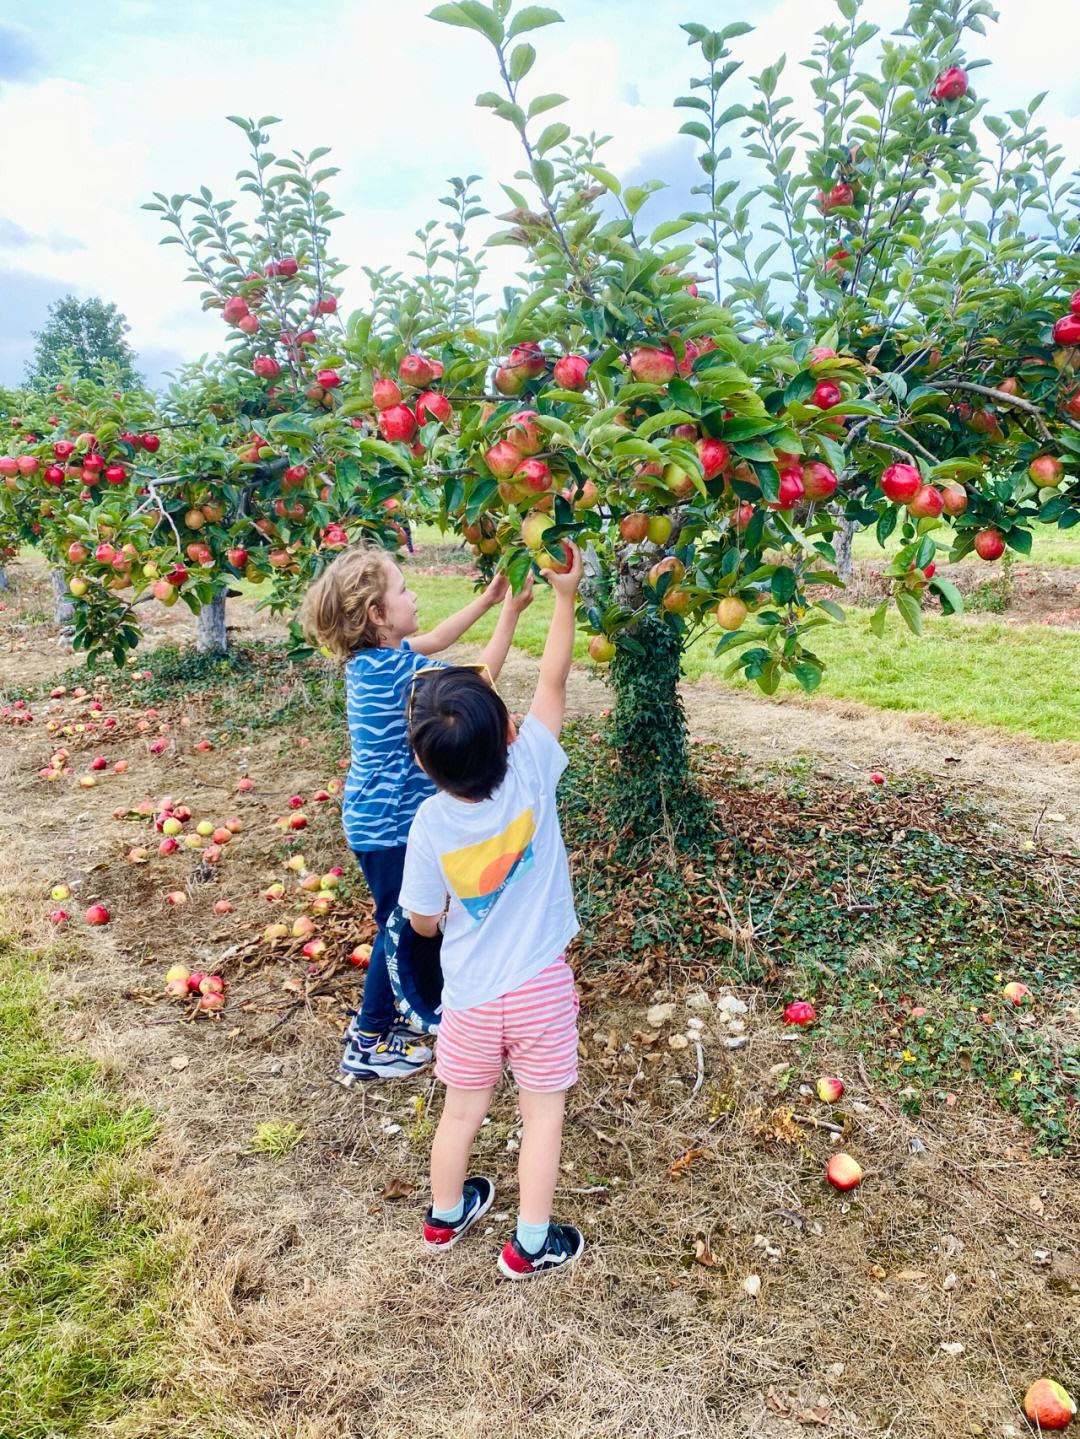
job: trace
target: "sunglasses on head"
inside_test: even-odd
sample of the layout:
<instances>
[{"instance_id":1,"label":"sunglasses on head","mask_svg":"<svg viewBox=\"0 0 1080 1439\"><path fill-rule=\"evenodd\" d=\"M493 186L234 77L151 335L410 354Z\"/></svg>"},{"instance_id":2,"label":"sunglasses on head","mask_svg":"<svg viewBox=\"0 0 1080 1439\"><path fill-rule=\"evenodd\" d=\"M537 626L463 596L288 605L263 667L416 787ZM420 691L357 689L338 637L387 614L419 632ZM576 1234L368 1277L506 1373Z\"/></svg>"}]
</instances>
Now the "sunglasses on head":
<instances>
[{"instance_id":1,"label":"sunglasses on head","mask_svg":"<svg viewBox=\"0 0 1080 1439\"><path fill-rule=\"evenodd\" d=\"M445 670L446 666L442 665L421 667L415 671L409 690L406 713L407 723L411 727L418 684L426 678ZM479 675L498 693L487 664L481 662L456 665L454 668L464 669Z\"/></svg>"}]
</instances>

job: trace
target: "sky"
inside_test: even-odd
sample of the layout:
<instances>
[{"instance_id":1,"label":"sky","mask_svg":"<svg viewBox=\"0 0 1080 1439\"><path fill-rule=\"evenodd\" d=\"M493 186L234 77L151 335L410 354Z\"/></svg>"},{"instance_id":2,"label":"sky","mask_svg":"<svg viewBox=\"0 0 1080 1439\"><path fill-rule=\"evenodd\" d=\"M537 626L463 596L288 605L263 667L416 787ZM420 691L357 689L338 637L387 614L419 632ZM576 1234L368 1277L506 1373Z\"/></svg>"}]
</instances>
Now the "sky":
<instances>
[{"instance_id":1,"label":"sky","mask_svg":"<svg viewBox=\"0 0 1080 1439\"><path fill-rule=\"evenodd\" d=\"M280 115L273 137L281 150L329 145L340 173L328 188L344 217L335 228L334 250L347 262L344 308L364 303L363 265L407 268L416 228L436 214L447 176L480 174L483 202L495 212L507 205L497 185L521 167L512 128L474 104L476 93L498 86L491 49L480 36L426 19L434 0L322 0L317 7L284 0L36 0L0 0L0 384L18 384L50 303L68 293L114 301L127 316L143 374L155 385L175 366L216 348L222 340L221 318L204 314L177 246L160 247L161 221L139 207L156 191L185 194L203 184L225 196L244 161L244 136L223 117ZM554 0L566 23L530 35L540 57L526 84L567 95L572 103L556 113L577 132L611 134L603 161L626 181L660 177L670 186L646 214L655 221L686 208L697 171L691 142L675 135L687 112L671 108L694 70L680 22L695 20L716 27L749 16L756 30L736 44L748 75L785 53L791 58L783 89L797 98L808 95L808 77L794 62L809 53L814 31L837 16L831 0ZM998 113L1048 89L1040 119L1065 150L1068 171L1080 166L1080 76L1073 0L997 0L1001 19L971 53L992 62L972 79ZM903 0L864 0L864 16L888 30L903 17ZM477 239L499 226L481 219Z\"/></svg>"}]
</instances>

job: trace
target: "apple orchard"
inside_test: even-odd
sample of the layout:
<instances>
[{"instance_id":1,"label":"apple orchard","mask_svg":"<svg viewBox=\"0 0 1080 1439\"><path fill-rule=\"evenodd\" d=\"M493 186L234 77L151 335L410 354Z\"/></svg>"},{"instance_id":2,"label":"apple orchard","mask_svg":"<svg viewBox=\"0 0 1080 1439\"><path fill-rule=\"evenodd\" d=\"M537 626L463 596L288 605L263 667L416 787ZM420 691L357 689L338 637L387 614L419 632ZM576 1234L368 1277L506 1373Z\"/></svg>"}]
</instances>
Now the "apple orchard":
<instances>
[{"instance_id":1,"label":"apple orchard","mask_svg":"<svg viewBox=\"0 0 1080 1439\"><path fill-rule=\"evenodd\" d=\"M74 601L74 646L122 662L139 641L142 605L184 603L199 614L200 648L225 648L225 601L240 579L260 584L272 610L289 613L318 571L355 540L399 547L405 520L434 522L472 547L483 577L499 569L519 588L530 569L560 566L568 539L585 549L588 569L579 614L595 664L610 667L623 820L649 831L694 794L677 685L684 648L701 635L767 693L790 680L811 693L823 676L814 631L845 622L841 604L853 531L902 540L886 570L892 593L873 617L879 635L891 604L915 632L928 605L959 609L959 592L935 571L938 559L1030 552L1033 522L1069 527L1080 521L1080 189L1038 121L1038 100L997 117L986 108L966 45L992 15L986 0L912 3L903 31L886 39L846 0L805 59L815 103L801 112L784 94L784 61L765 69L727 103L747 25L684 25L694 75L676 105L700 166L689 209L654 222L659 184L624 186L602 163L602 147L557 118L566 98L529 89L535 46L561 17L547 7L468 2L435 6L433 20L471 31L488 53L493 88L476 101L518 134L522 161L486 245L513 247L521 271L497 310L483 297L474 178L452 181L448 219L421 230L423 272L411 277L369 271L370 302L346 306L326 154L271 150L277 119L234 120L250 150L233 197L159 194L148 204L222 330L222 352L181 372L163 395L118 386L108 374L0 397L3 543L37 547Z\"/></svg>"}]
</instances>

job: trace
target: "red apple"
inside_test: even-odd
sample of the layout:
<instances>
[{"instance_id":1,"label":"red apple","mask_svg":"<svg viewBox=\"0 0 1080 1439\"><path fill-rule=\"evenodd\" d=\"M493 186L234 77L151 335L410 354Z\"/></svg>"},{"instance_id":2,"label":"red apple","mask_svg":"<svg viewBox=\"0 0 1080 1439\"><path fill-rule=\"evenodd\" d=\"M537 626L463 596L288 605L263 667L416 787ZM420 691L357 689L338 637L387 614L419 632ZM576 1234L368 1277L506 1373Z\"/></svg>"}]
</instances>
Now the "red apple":
<instances>
[{"instance_id":1,"label":"red apple","mask_svg":"<svg viewBox=\"0 0 1080 1439\"><path fill-rule=\"evenodd\" d=\"M844 1082L838 1077L824 1076L818 1079L816 1086L816 1092L819 1099L826 1103L835 1103L842 1097L845 1091Z\"/></svg>"},{"instance_id":2,"label":"red apple","mask_svg":"<svg viewBox=\"0 0 1080 1439\"><path fill-rule=\"evenodd\" d=\"M812 1025L816 1019L816 1011L812 1003L805 1001L795 1001L788 1004L783 1011L783 1020L786 1025L805 1027Z\"/></svg>"},{"instance_id":3,"label":"red apple","mask_svg":"<svg viewBox=\"0 0 1080 1439\"><path fill-rule=\"evenodd\" d=\"M443 393L428 390L419 395L416 402L416 416L418 424L422 426L431 420L435 420L444 425L448 423L452 414L452 408L450 400Z\"/></svg>"},{"instance_id":4,"label":"red apple","mask_svg":"<svg viewBox=\"0 0 1080 1439\"><path fill-rule=\"evenodd\" d=\"M810 403L823 410L831 409L840 403L843 397L840 387L832 381L822 380L815 387L810 397Z\"/></svg>"},{"instance_id":5,"label":"red apple","mask_svg":"<svg viewBox=\"0 0 1080 1439\"><path fill-rule=\"evenodd\" d=\"M277 379L281 373L281 367L277 360L270 356L258 356L254 361L252 367L254 374L261 379Z\"/></svg>"},{"instance_id":6,"label":"red apple","mask_svg":"<svg viewBox=\"0 0 1080 1439\"><path fill-rule=\"evenodd\" d=\"M405 442L413 440L417 427L415 414L405 405L389 406L380 413L378 424L384 439L393 442Z\"/></svg>"},{"instance_id":7,"label":"red apple","mask_svg":"<svg viewBox=\"0 0 1080 1439\"><path fill-rule=\"evenodd\" d=\"M1004 985L1002 993L1015 1007L1023 1006L1025 1002L1033 997L1030 988L1021 982L1014 981Z\"/></svg>"},{"instance_id":8,"label":"red apple","mask_svg":"<svg viewBox=\"0 0 1080 1439\"><path fill-rule=\"evenodd\" d=\"M422 389L429 385L434 377L434 372L431 364L426 357L419 353L413 352L404 356L399 365L399 376L408 385L417 389Z\"/></svg>"},{"instance_id":9,"label":"red apple","mask_svg":"<svg viewBox=\"0 0 1080 1439\"><path fill-rule=\"evenodd\" d=\"M818 204L823 213L827 215L838 208L852 205L854 198L854 193L851 186L845 182L839 182L828 192L818 191Z\"/></svg>"},{"instance_id":10,"label":"red apple","mask_svg":"<svg viewBox=\"0 0 1080 1439\"><path fill-rule=\"evenodd\" d=\"M562 356L555 364L553 371L553 377L556 384L561 388L574 391L580 391L586 388L588 381L589 362L585 357L575 354Z\"/></svg>"},{"instance_id":11,"label":"red apple","mask_svg":"<svg viewBox=\"0 0 1080 1439\"><path fill-rule=\"evenodd\" d=\"M953 517L961 515L966 511L968 504L968 496L963 487L956 485L946 485L941 492L944 512Z\"/></svg>"},{"instance_id":12,"label":"red apple","mask_svg":"<svg viewBox=\"0 0 1080 1439\"><path fill-rule=\"evenodd\" d=\"M631 353L629 367L635 380L659 386L665 385L674 377L676 370L676 360L673 352L667 348L640 347Z\"/></svg>"},{"instance_id":13,"label":"red apple","mask_svg":"<svg viewBox=\"0 0 1080 1439\"><path fill-rule=\"evenodd\" d=\"M1005 541L1000 532L995 529L983 529L976 534L974 542L974 549L983 560L992 561L999 559L1005 550Z\"/></svg>"},{"instance_id":14,"label":"red apple","mask_svg":"<svg viewBox=\"0 0 1080 1439\"><path fill-rule=\"evenodd\" d=\"M367 969L369 965L370 961L372 946L368 944L362 944L354 947L348 956L350 964L363 969Z\"/></svg>"},{"instance_id":15,"label":"red apple","mask_svg":"<svg viewBox=\"0 0 1080 1439\"><path fill-rule=\"evenodd\" d=\"M802 466L802 480L806 498L815 502L828 500L837 491L838 479L832 468L820 461L809 461Z\"/></svg>"},{"instance_id":16,"label":"red apple","mask_svg":"<svg viewBox=\"0 0 1080 1439\"><path fill-rule=\"evenodd\" d=\"M966 72L963 68L956 66L951 66L937 77L931 91L932 98L939 101L952 101L962 98L968 92L968 77Z\"/></svg>"},{"instance_id":17,"label":"red apple","mask_svg":"<svg viewBox=\"0 0 1080 1439\"><path fill-rule=\"evenodd\" d=\"M890 466L883 472L880 482L882 491L889 500L895 503L909 503L923 486L922 476L918 469L907 463L898 463Z\"/></svg>"},{"instance_id":18,"label":"red apple","mask_svg":"<svg viewBox=\"0 0 1080 1439\"><path fill-rule=\"evenodd\" d=\"M1025 1415L1038 1430L1049 1431L1064 1430L1076 1414L1077 1407L1075 1401L1061 1385L1054 1381L1040 1378L1028 1388L1023 1401Z\"/></svg>"},{"instance_id":19,"label":"red apple","mask_svg":"<svg viewBox=\"0 0 1080 1439\"><path fill-rule=\"evenodd\" d=\"M622 539L629 543L640 543L647 537L649 520L647 515L640 513L632 513L624 516L619 522L619 532Z\"/></svg>"},{"instance_id":20,"label":"red apple","mask_svg":"<svg viewBox=\"0 0 1080 1439\"><path fill-rule=\"evenodd\" d=\"M941 515L943 508L943 497L940 491L930 485L921 485L907 505L909 513L915 518L936 518Z\"/></svg>"},{"instance_id":21,"label":"red apple","mask_svg":"<svg viewBox=\"0 0 1080 1439\"><path fill-rule=\"evenodd\" d=\"M102 904L98 903L92 905L87 909L85 917L87 924L94 926L104 925L110 922L110 915L108 909Z\"/></svg>"},{"instance_id":22,"label":"red apple","mask_svg":"<svg viewBox=\"0 0 1080 1439\"><path fill-rule=\"evenodd\" d=\"M1080 314L1072 313L1060 318L1055 324L1053 330L1053 343L1068 346L1080 345Z\"/></svg>"},{"instance_id":23,"label":"red apple","mask_svg":"<svg viewBox=\"0 0 1080 1439\"><path fill-rule=\"evenodd\" d=\"M872 784L880 786L885 784L886 778L884 774L879 771L874 771L869 774L869 779Z\"/></svg>"},{"instance_id":24,"label":"red apple","mask_svg":"<svg viewBox=\"0 0 1080 1439\"><path fill-rule=\"evenodd\" d=\"M1056 456L1049 454L1041 454L1033 459L1028 466L1028 474L1032 481L1040 487L1056 487L1060 482L1064 473L1064 468L1061 462Z\"/></svg>"},{"instance_id":25,"label":"red apple","mask_svg":"<svg viewBox=\"0 0 1080 1439\"><path fill-rule=\"evenodd\" d=\"M318 370L316 377L318 385L325 390L331 390L340 386L342 382L341 377L338 371L332 368Z\"/></svg>"},{"instance_id":26,"label":"red apple","mask_svg":"<svg viewBox=\"0 0 1080 1439\"><path fill-rule=\"evenodd\" d=\"M775 510L786 510L791 508L804 497L805 492L801 468L787 468L780 471L778 498L774 501L766 501L768 508Z\"/></svg>"},{"instance_id":27,"label":"red apple","mask_svg":"<svg viewBox=\"0 0 1080 1439\"><path fill-rule=\"evenodd\" d=\"M550 468L542 460L534 459L527 459L520 463L513 476L514 480L518 483L527 491L534 493L544 493L552 487L552 474Z\"/></svg>"},{"instance_id":28,"label":"red apple","mask_svg":"<svg viewBox=\"0 0 1080 1439\"><path fill-rule=\"evenodd\" d=\"M402 397L402 391L398 385L392 378L381 377L376 379L373 385L373 402L376 409L380 411L391 407L400 404Z\"/></svg>"},{"instance_id":29,"label":"red apple","mask_svg":"<svg viewBox=\"0 0 1080 1439\"><path fill-rule=\"evenodd\" d=\"M721 440L710 437L704 437L697 442L696 448L706 481L712 480L727 468L731 459L731 448Z\"/></svg>"},{"instance_id":30,"label":"red apple","mask_svg":"<svg viewBox=\"0 0 1080 1439\"><path fill-rule=\"evenodd\" d=\"M839 1151L831 1156L826 1167L826 1178L833 1187L843 1192L849 1191L862 1183L863 1171L857 1162L849 1155Z\"/></svg>"}]
</instances>

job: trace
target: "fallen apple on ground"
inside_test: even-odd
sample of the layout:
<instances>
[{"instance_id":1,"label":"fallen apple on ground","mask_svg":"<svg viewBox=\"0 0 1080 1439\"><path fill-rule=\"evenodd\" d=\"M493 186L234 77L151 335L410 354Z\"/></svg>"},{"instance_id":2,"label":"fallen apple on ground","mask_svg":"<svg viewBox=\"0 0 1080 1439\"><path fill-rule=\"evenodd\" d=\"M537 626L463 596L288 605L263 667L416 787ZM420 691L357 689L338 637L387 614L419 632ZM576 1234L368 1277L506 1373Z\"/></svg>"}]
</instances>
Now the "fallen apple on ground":
<instances>
[{"instance_id":1,"label":"fallen apple on ground","mask_svg":"<svg viewBox=\"0 0 1080 1439\"><path fill-rule=\"evenodd\" d=\"M831 1156L826 1167L826 1178L831 1185L840 1191L845 1192L857 1187L862 1181L863 1171L857 1162L848 1154L840 1152Z\"/></svg>"},{"instance_id":2,"label":"fallen apple on ground","mask_svg":"<svg viewBox=\"0 0 1080 1439\"><path fill-rule=\"evenodd\" d=\"M1025 1416L1039 1429L1046 1431L1058 1431L1067 1427L1076 1413L1076 1403L1063 1386L1049 1379L1039 1379L1029 1387L1023 1401Z\"/></svg>"},{"instance_id":3,"label":"fallen apple on ground","mask_svg":"<svg viewBox=\"0 0 1080 1439\"><path fill-rule=\"evenodd\" d=\"M798 1001L787 1004L783 1012L783 1020L786 1025L805 1027L813 1024L816 1019L816 1010L811 1002L803 1001Z\"/></svg>"},{"instance_id":4,"label":"fallen apple on ground","mask_svg":"<svg viewBox=\"0 0 1080 1439\"><path fill-rule=\"evenodd\" d=\"M110 915L106 907L101 904L94 904L89 907L86 912L86 921L89 925L96 926L104 925L110 922Z\"/></svg>"},{"instance_id":5,"label":"fallen apple on ground","mask_svg":"<svg viewBox=\"0 0 1080 1439\"><path fill-rule=\"evenodd\" d=\"M1014 1006L1022 1006L1028 1000L1032 998L1032 992L1029 987L1020 982L1014 981L1005 985L1002 992L1005 998L1009 1000Z\"/></svg>"},{"instance_id":6,"label":"fallen apple on ground","mask_svg":"<svg viewBox=\"0 0 1080 1439\"><path fill-rule=\"evenodd\" d=\"M219 915L225 915L233 912L233 905L226 899L218 899L214 905L214 912Z\"/></svg>"},{"instance_id":7,"label":"fallen apple on ground","mask_svg":"<svg viewBox=\"0 0 1080 1439\"><path fill-rule=\"evenodd\" d=\"M817 1080L816 1090L818 1097L822 1102L835 1103L841 1098L845 1091L844 1083L839 1077L823 1076Z\"/></svg>"},{"instance_id":8,"label":"fallen apple on ground","mask_svg":"<svg viewBox=\"0 0 1080 1439\"><path fill-rule=\"evenodd\" d=\"M359 944L353 948L349 955L349 963L362 969L366 969L369 967L372 949L371 944Z\"/></svg>"}]
</instances>

